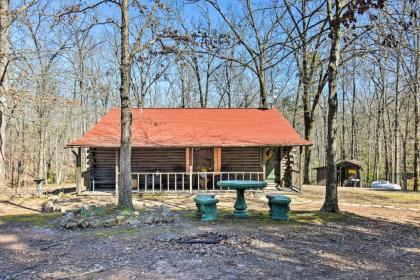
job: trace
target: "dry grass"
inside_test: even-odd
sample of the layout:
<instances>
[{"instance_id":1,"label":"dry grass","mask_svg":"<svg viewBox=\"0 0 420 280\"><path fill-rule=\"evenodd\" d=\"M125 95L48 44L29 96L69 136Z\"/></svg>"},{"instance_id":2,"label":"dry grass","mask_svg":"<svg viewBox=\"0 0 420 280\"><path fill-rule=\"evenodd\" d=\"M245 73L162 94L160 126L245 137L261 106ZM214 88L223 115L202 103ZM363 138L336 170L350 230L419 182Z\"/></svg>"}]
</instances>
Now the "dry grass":
<instances>
[{"instance_id":1,"label":"dry grass","mask_svg":"<svg viewBox=\"0 0 420 280\"><path fill-rule=\"evenodd\" d=\"M420 192L384 191L368 189L348 188L339 188L339 197L340 209L346 212L373 218L387 219L396 222L410 222L419 224L420 220ZM41 209L41 205L46 201L54 199L53 195L40 197L29 195L17 197L1 197L4 199L0 203L0 217L16 215L38 214ZM154 195L146 194L141 196L135 195L133 200L136 208L157 206L164 204L175 210L190 210L195 208L195 204L193 201L193 195L182 193L172 194L163 193ZM295 211L311 211L316 216L323 203L325 188L320 186L304 186L301 193L286 193L292 200L291 208ZM91 204L104 205L117 203L115 196L77 196L73 194L65 194L60 196L59 201L54 203L66 209L79 209L82 205ZM267 212L267 202L265 196L266 192L246 192L248 206L250 211ZM219 209L224 209L228 212L232 210L236 195L235 192L223 193L216 193L220 201L218 205ZM264 221L264 216L258 215Z\"/></svg>"},{"instance_id":2,"label":"dry grass","mask_svg":"<svg viewBox=\"0 0 420 280\"><path fill-rule=\"evenodd\" d=\"M342 187L344 188L339 188L339 199L340 203L367 204L373 205L392 206L402 208L413 208L420 209L420 192L404 191L392 191L368 189L352 188ZM304 186L301 198L312 200L322 200L325 192L325 187L319 186Z\"/></svg>"}]
</instances>

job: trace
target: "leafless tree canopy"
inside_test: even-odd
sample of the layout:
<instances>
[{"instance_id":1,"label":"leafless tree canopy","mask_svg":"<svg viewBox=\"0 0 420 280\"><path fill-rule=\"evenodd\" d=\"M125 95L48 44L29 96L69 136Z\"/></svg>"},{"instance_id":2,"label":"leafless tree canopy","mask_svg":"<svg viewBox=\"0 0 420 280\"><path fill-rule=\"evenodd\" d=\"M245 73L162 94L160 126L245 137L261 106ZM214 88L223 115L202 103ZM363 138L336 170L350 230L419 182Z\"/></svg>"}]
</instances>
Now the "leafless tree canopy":
<instances>
[{"instance_id":1,"label":"leafless tree canopy","mask_svg":"<svg viewBox=\"0 0 420 280\"><path fill-rule=\"evenodd\" d=\"M126 113L121 122L128 128L121 136L129 142L130 107L248 107L278 107L300 133L315 144L301 151L304 183L314 183L314 167L325 165L333 172L337 159L356 159L364 163L364 177L369 182L379 179L386 179L400 184L405 188L419 188L419 52L420 36L418 13L420 9L418 1L405 0L377 1L238 0L228 1L214 0L180 1L158 0L80 0L62 1L40 0L0 0L0 180L5 188L32 188L32 179L39 177L48 178L48 184L74 181L74 158L70 150L64 148L66 143L85 134L112 106L122 106ZM334 175L327 183L332 190L324 206L327 211L338 211L334 205Z\"/></svg>"}]
</instances>

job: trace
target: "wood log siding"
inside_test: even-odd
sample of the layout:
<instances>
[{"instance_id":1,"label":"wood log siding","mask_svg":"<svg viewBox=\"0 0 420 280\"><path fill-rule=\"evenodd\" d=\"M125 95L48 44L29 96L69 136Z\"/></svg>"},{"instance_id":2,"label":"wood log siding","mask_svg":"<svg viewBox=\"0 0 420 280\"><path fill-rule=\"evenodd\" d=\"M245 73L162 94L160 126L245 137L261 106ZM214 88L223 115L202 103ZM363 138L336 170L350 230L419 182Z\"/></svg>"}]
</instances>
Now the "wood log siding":
<instances>
[{"instance_id":1,"label":"wood log siding","mask_svg":"<svg viewBox=\"0 0 420 280\"><path fill-rule=\"evenodd\" d=\"M185 153L185 148L162 148L144 149L132 148L132 172L154 172L158 171L163 172L184 172L186 164ZM111 170L115 173L115 149L95 148L88 149L88 164L91 169L96 171L99 170Z\"/></svg>"},{"instance_id":2,"label":"wood log siding","mask_svg":"<svg viewBox=\"0 0 420 280\"><path fill-rule=\"evenodd\" d=\"M147 172L188 172L187 156L191 156L191 150L189 153L186 148L132 148L132 172L136 173ZM236 147L234 148L215 148L214 153L215 159L218 166L214 166L223 171L252 172L262 171L261 149L258 147ZM95 186L99 188L113 185L115 181L115 149L107 148L92 148L88 150L88 162L90 174L95 178L95 181L106 181L106 184L99 183ZM140 176L140 185L144 186L145 181L144 176ZM170 177L170 184L172 189L174 182L174 177ZM177 181L180 187L182 178L179 174ZM149 177L148 182L149 188L152 181ZM167 176L162 180L166 184ZM132 179L136 179L135 174ZM158 180L159 176L154 179Z\"/></svg>"},{"instance_id":3,"label":"wood log siding","mask_svg":"<svg viewBox=\"0 0 420 280\"><path fill-rule=\"evenodd\" d=\"M92 176L96 178L105 178L110 181L115 181L115 149L97 148L92 148L88 150L88 167Z\"/></svg>"},{"instance_id":4,"label":"wood log siding","mask_svg":"<svg viewBox=\"0 0 420 280\"><path fill-rule=\"evenodd\" d=\"M261 147L230 147L228 148L222 148L221 153L221 163L222 171L241 171L245 172L262 171L261 162Z\"/></svg>"},{"instance_id":5,"label":"wood log siding","mask_svg":"<svg viewBox=\"0 0 420 280\"><path fill-rule=\"evenodd\" d=\"M185 172L186 164L186 153L185 148L147 148L143 149L139 148L132 148L132 172Z\"/></svg>"}]
</instances>

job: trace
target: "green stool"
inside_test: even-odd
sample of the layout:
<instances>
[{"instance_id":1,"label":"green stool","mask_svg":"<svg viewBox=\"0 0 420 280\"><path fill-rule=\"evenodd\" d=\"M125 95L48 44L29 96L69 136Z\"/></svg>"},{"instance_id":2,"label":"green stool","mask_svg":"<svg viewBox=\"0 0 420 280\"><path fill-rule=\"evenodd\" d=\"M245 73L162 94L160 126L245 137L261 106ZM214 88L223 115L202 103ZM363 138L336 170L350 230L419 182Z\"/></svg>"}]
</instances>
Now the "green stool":
<instances>
[{"instance_id":1,"label":"green stool","mask_svg":"<svg viewBox=\"0 0 420 280\"><path fill-rule=\"evenodd\" d=\"M272 219L278 221L287 221L289 218L289 213L290 207L289 207L291 200L289 197L281 195L267 195L268 200L268 204L270 208L269 214Z\"/></svg>"},{"instance_id":2,"label":"green stool","mask_svg":"<svg viewBox=\"0 0 420 280\"><path fill-rule=\"evenodd\" d=\"M196 196L195 195L194 200L198 209L198 214L201 215L201 221L207 222L208 221L215 221L217 218L217 208L216 204L220 201L213 196L215 195L200 194Z\"/></svg>"},{"instance_id":3,"label":"green stool","mask_svg":"<svg viewBox=\"0 0 420 280\"><path fill-rule=\"evenodd\" d=\"M195 197L196 198L203 198L208 197L215 198L215 195L213 194L206 194L200 193L195 196L194 201L196 201ZM197 211L197 215L201 217L202 213L202 211L200 209L200 204L196 202Z\"/></svg>"}]
</instances>

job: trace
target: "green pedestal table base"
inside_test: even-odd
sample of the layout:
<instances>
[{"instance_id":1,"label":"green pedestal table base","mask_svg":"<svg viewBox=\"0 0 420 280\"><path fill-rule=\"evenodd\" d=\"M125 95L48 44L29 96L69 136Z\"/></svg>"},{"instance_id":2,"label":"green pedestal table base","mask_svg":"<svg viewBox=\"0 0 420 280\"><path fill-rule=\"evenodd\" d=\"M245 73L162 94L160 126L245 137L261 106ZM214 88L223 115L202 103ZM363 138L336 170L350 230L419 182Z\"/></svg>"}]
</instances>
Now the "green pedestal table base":
<instances>
[{"instance_id":1,"label":"green pedestal table base","mask_svg":"<svg viewBox=\"0 0 420 280\"><path fill-rule=\"evenodd\" d=\"M247 205L245 200L245 196L244 194L247 189L262 189L266 187L267 183L262 181L232 180L225 180L217 182L217 186L224 188L236 189L237 193L236 202L235 200L233 216L240 218L247 218L251 216L247 210Z\"/></svg>"},{"instance_id":2,"label":"green pedestal table base","mask_svg":"<svg viewBox=\"0 0 420 280\"><path fill-rule=\"evenodd\" d=\"M250 216L249 212L245 209L247 209L247 205L245 199L245 195L244 197L245 190L243 189L237 189L237 197L234 206L235 209L233 213L235 217L242 218L246 218L250 217Z\"/></svg>"}]
</instances>

